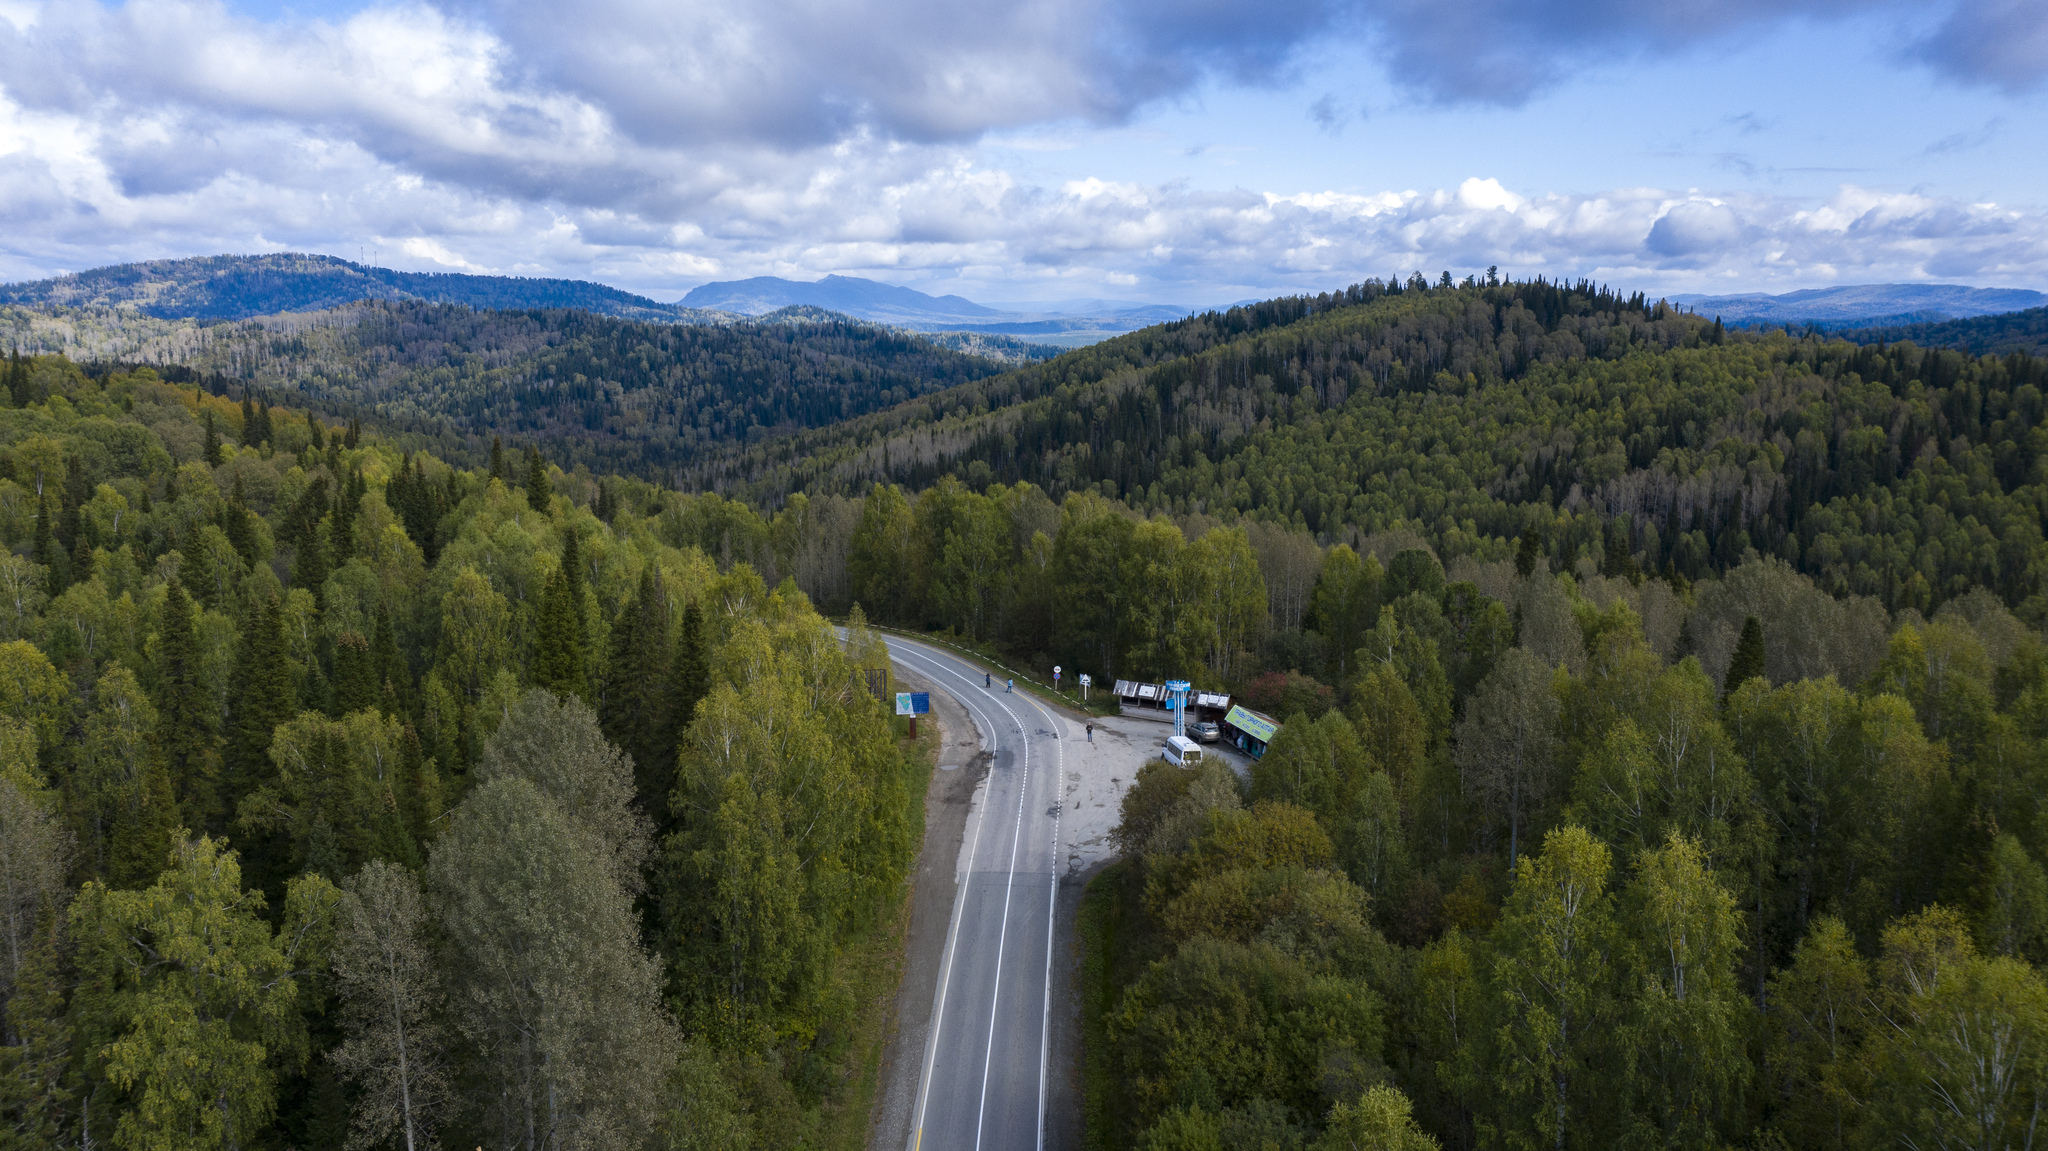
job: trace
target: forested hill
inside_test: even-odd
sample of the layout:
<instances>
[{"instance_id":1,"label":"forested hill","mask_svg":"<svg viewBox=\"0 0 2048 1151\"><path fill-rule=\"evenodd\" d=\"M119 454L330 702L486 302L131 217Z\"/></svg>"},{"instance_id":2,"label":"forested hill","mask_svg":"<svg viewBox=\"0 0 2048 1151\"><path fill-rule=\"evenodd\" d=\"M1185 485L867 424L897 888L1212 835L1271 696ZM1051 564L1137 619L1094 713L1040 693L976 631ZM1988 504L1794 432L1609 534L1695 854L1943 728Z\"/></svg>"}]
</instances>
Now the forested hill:
<instances>
[{"instance_id":1,"label":"forested hill","mask_svg":"<svg viewBox=\"0 0 2048 1151\"><path fill-rule=\"evenodd\" d=\"M1977 355L2022 352L2032 355L2048 355L2048 306L1996 315L1940 322L1866 328L1838 332L1841 338L1864 344L1911 341L1923 347L1936 347L1966 351Z\"/></svg>"},{"instance_id":2,"label":"forested hill","mask_svg":"<svg viewBox=\"0 0 2048 1151\"><path fill-rule=\"evenodd\" d=\"M1211 314L1129 335L1034 367L954 388L852 422L713 457L701 468L703 483L771 501L785 491L857 492L881 478L919 488L950 472L972 487L1029 480L1055 498L1089 489L1149 511L1272 520L1334 539L1412 529L1444 555L1501 553L1532 527L1570 553L1596 554L1612 532L1648 567L1694 577L1738 563L1749 548L1784 559L1828 587L1925 609L1980 583L2016 603L2039 592L2048 561L2040 540L2048 433L2040 429L2044 361L1723 330L1709 320L1579 285L1425 286L1419 279Z\"/></svg>"},{"instance_id":3,"label":"forested hill","mask_svg":"<svg viewBox=\"0 0 2048 1151\"><path fill-rule=\"evenodd\" d=\"M667 304L588 281L440 273L414 273L363 265L323 254L279 253L247 256L230 255L154 261L106 267L46 280L0 286L0 302L29 306L130 307L157 318L236 319L331 308L365 299L454 303L489 309L573 308L616 317L673 322L700 322L730 318L728 314Z\"/></svg>"},{"instance_id":4,"label":"forested hill","mask_svg":"<svg viewBox=\"0 0 2048 1151\"><path fill-rule=\"evenodd\" d=\"M310 402L337 415L359 415L427 437L445 456L478 461L494 436L539 442L563 465L634 474L664 474L712 444L756 441L795 429L827 425L1002 370L996 361L943 348L921 337L813 310L724 325L681 325L624 320L571 309L492 311L408 301L370 301L320 313L273 316L185 332L169 355L183 367L238 395L250 386L278 402Z\"/></svg>"}]
</instances>

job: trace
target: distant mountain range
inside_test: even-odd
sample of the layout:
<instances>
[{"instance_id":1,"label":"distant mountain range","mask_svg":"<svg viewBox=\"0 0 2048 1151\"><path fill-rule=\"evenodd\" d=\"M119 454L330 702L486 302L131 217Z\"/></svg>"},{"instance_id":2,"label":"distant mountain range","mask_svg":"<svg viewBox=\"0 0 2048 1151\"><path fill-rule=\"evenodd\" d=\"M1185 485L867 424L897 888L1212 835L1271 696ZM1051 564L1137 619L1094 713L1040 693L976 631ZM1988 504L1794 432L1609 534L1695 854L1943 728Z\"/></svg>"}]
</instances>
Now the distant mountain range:
<instances>
[{"instance_id":1,"label":"distant mountain range","mask_svg":"<svg viewBox=\"0 0 2048 1151\"><path fill-rule=\"evenodd\" d=\"M1698 314L1719 316L1728 324L1815 323L1825 328L1915 324L1967 318L2048 306L2048 295L2033 290L1986 288L1937 284L1876 284L1806 290L1774 295L1757 293L1717 296L1694 294L1667 297L1672 304L1683 306Z\"/></svg>"},{"instance_id":2,"label":"distant mountain range","mask_svg":"<svg viewBox=\"0 0 2048 1151\"><path fill-rule=\"evenodd\" d=\"M246 256L230 255L154 261L106 267L49 279L0 286L0 303L26 306L129 307L158 318L232 320L282 313L322 310L366 299L460 304L487 309L572 308L625 319L677 322L709 322L731 318L650 299L588 281L399 271L361 265L331 256L284 253Z\"/></svg>"},{"instance_id":3,"label":"distant mountain range","mask_svg":"<svg viewBox=\"0 0 2048 1151\"><path fill-rule=\"evenodd\" d=\"M1190 315L1194 308L1078 299L1029 306L1031 310L1003 310L954 295L939 296L865 279L834 275L810 283L767 277L702 285L672 304L588 281L445 273L416 273L368 266L326 255L282 253L260 255L195 257L112 266L48 279L0 286L0 305L129 309L157 319L237 320L283 313L320 311L367 299L459 304L486 309L570 308L623 319L678 323L720 323L798 308L823 309L862 320L931 334L943 343L979 351L986 341L962 343L956 336L988 335L1070 347Z\"/></svg>"},{"instance_id":4,"label":"distant mountain range","mask_svg":"<svg viewBox=\"0 0 2048 1151\"><path fill-rule=\"evenodd\" d=\"M692 324L810 315L820 310L925 334L944 346L1018 363L1208 310L1175 305L1076 299L997 305L835 274L810 283L771 276L704 284L671 304L597 283L578 280L396 271L323 255L283 253L162 260L108 267L37 281L0 286L0 306L115 308L155 319L210 322L335 308L366 299L459 304L482 309L573 309L621 319ZM1734 325L1811 323L1830 330L1898 331L1888 337L1969 345L1987 339L2025 346L2039 337L2016 331L1920 332L1916 326L2017 312L2048 306L2048 296L2038 291L1935 284L1849 285L1779 294L1676 295L1669 302Z\"/></svg>"},{"instance_id":5,"label":"distant mountain range","mask_svg":"<svg viewBox=\"0 0 2048 1151\"><path fill-rule=\"evenodd\" d=\"M955 295L938 296L861 278L831 275L812 283L765 276L703 285L683 296L681 306L754 315L797 304L820 307L876 322L928 332L981 332L1049 339L1053 342L1094 342L1107 334L1124 332L1184 318L1199 310L1175 305L1118 303L1099 300L1080 300L1027 306L1029 310L1002 310Z\"/></svg>"}]
</instances>

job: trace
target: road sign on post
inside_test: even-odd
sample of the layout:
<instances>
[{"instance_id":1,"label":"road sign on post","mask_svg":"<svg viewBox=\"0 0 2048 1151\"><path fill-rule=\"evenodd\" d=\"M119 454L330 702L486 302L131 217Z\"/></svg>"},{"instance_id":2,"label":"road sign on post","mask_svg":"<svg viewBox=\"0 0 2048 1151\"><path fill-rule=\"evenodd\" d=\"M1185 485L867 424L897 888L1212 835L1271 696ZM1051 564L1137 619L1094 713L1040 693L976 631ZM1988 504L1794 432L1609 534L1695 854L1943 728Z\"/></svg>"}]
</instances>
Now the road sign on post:
<instances>
[{"instance_id":1,"label":"road sign on post","mask_svg":"<svg viewBox=\"0 0 2048 1151\"><path fill-rule=\"evenodd\" d=\"M917 716L930 711L929 693L921 692L914 693L900 692L895 694L895 715L910 717L910 736L914 739L917 735Z\"/></svg>"},{"instance_id":2,"label":"road sign on post","mask_svg":"<svg viewBox=\"0 0 2048 1151\"><path fill-rule=\"evenodd\" d=\"M1062 669L1060 665L1054 665L1052 672L1055 690L1058 690Z\"/></svg>"},{"instance_id":3,"label":"road sign on post","mask_svg":"<svg viewBox=\"0 0 2048 1151\"><path fill-rule=\"evenodd\" d=\"M1088 698L1088 690L1092 684L1092 676L1087 673L1081 673L1078 677L1079 682L1083 689L1084 695L1084 703Z\"/></svg>"}]
</instances>

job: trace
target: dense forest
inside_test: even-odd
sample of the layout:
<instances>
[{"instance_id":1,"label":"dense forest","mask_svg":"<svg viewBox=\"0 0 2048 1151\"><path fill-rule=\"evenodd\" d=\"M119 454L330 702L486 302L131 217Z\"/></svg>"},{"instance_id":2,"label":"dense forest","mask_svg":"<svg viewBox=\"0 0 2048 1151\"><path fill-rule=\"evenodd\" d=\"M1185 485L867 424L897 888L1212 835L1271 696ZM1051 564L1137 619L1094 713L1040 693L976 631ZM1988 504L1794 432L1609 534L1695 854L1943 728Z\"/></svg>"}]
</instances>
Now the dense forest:
<instances>
[{"instance_id":1,"label":"dense forest","mask_svg":"<svg viewBox=\"0 0 2048 1151\"><path fill-rule=\"evenodd\" d=\"M1921 346L1953 349L1980 355L2020 352L2035 356L2048 355L2048 308L2033 308L2020 311L1957 320L1901 325L1865 327L1837 333L1840 337L1860 343L1892 343L1911 341Z\"/></svg>"},{"instance_id":2,"label":"dense forest","mask_svg":"<svg viewBox=\"0 0 2048 1151\"><path fill-rule=\"evenodd\" d=\"M83 371L56 356L10 362L0 410L0 821L6 998L0 1113L20 1142L158 1147L405 1145L405 1131L496 1131L508 1147L818 1145L855 1103L873 941L899 910L929 757L895 730L857 672L885 660L865 621L952 633L1024 663L1134 679L1181 674L1280 716L1282 732L1248 775L1147 765L1124 798L1120 861L1094 879L1081 912L1091 1140L1134 1148L2027 1146L2048 1096L2048 658L2044 361L1736 330L1589 285L1453 281L1447 274L1205 315L751 445L703 441L692 494L578 465L561 440L508 431L467 469L415 450L375 412L343 426L222 377ZM615 361L601 342L562 354L597 382ZM521 426L477 384L474 427ZM849 618L843 645L818 612Z\"/></svg>"},{"instance_id":3,"label":"dense forest","mask_svg":"<svg viewBox=\"0 0 2048 1151\"><path fill-rule=\"evenodd\" d=\"M1823 589L1932 613L1948 598L1987 586L2016 606L2040 591L2048 560L2040 528L2048 491L2042 471L2044 360L1728 331L1708 321L1579 285L1452 286L1447 275L1437 286L1367 284L1342 293L1194 317L830 427L719 454L699 469L705 483L768 502L787 491L860 493L877 480L920 489L951 473L972 489L1028 481L1054 499L1089 491L1151 514L1240 518L1300 528L1324 540L1411 529L1444 558L1505 559L1528 530L1565 561L1604 554L1611 534L1646 570L1691 579L1735 565L1752 548L1811 576Z\"/></svg>"},{"instance_id":4,"label":"dense forest","mask_svg":"<svg viewBox=\"0 0 2048 1151\"><path fill-rule=\"evenodd\" d=\"M301 412L165 384L149 370L91 379L61 358L9 361L0 406L0 633L0 1143L8 1147L236 1148L436 1145L439 1130L505 1147L790 1147L865 1125L856 1034L883 992L869 942L894 916L919 835L927 750L902 740L859 671L887 658L858 622L844 645L793 582L711 560L691 542L684 501L627 481L592 482L545 465L530 448L465 472Z\"/></svg>"},{"instance_id":5,"label":"dense forest","mask_svg":"<svg viewBox=\"0 0 2048 1151\"><path fill-rule=\"evenodd\" d=\"M269 317L205 329L177 355L175 378L202 381L216 392L249 389L342 416L355 415L424 436L449 458L480 454L494 434L540 442L564 465L661 479L714 444L754 440L844 420L945 386L998 373L1004 365L981 356L949 350L923 337L812 310L794 309L759 320L725 325L683 325L619 320L576 310L482 311L456 305L368 302L323 313Z\"/></svg>"}]
</instances>

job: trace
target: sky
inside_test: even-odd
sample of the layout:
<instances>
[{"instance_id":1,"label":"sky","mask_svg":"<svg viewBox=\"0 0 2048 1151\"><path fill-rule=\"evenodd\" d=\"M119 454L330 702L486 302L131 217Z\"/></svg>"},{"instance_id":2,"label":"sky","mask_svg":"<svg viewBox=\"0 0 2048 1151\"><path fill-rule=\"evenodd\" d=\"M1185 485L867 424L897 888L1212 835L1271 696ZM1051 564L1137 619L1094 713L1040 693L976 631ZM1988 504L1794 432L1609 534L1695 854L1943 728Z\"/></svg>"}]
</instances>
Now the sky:
<instances>
[{"instance_id":1,"label":"sky","mask_svg":"<svg viewBox=\"0 0 2048 1151\"><path fill-rule=\"evenodd\" d=\"M347 0L0 0L0 282L139 260L225 253L313 250L396 268L593 279L667 300L709 280L849 274L995 303L1100 298L1200 306L1422 272L1586 277L1654 294L1768 292L1854 283L1931 282L2048 289L2048 4L2040 0L1292 0L646 0L374 2Z\"/></svg>"}]
</instances>

